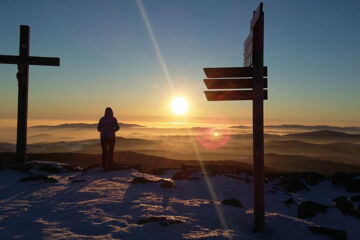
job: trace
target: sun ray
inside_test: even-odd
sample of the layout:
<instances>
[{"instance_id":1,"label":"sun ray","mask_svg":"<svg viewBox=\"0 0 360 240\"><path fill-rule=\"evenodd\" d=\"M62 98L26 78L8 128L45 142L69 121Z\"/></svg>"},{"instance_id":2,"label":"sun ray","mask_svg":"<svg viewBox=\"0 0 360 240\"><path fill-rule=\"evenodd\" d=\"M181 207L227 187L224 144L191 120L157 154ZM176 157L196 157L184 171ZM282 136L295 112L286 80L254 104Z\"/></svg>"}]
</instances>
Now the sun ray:
<instances>
[{"instance_id":1,"label":"sun ray","mask_svg":"<svg viewBox=\"0 0 360 240\"><path fill-rule=\"evenodd\" d=\"M157 39L154 33L151 25L150 20L149 20L143 4L141 0L136 0L137 5L141 14L143 20L154 48L159 62L163 71L163 73L173 92L175 95L175 88L172 79L170 75L166 64L163 57L160 47L159 47Z\"/></svg>"},{"instance_id":2,"label":"sun ray","mask_svg":"<svg viewBox=\"0 0 360 240\"><path fill-rule=\"evenodd\" d=\"M154 33L150 22L146 13L145 9L141 0L136 0L138 7L142 17L147 29L149 35L154 47L158 60L159 61L163 71L163 73L169 84L174 95L176 93L174 85L166 64L164 60L159 46L156 37ZM213 201L217 201L217 198L214 189L208 176L205 167L203 163L199 152L197 148L197 144L195 140L193 140L193 146L202 170L210 195ZM224 230L228 229L224 216L219 206L215 204L215 207L220 221ZM227 236L230 238L232 236ZM185 120L184 118L184 122L186 122Z\"/></svg>"}]
</instances>

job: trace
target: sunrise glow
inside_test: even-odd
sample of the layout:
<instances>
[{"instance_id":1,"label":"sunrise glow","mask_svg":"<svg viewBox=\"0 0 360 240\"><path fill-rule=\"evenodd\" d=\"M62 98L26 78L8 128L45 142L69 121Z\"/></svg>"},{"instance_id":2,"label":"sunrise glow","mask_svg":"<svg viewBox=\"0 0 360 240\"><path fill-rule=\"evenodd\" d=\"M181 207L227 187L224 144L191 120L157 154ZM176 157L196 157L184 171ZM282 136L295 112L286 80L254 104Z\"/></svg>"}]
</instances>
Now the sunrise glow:
<instances>
[{"instance_id":1,"label":"sunrise glow","mask_svg":"<svg viewBox=\"0 0 360 240\"><path fill-rule=\"evenodd\" d=\"M183 97L177 97L173 99L171 103L171 109L174 114L181 115L185 114L188 110L188 101Z\"/></svg>"}]
</instances>

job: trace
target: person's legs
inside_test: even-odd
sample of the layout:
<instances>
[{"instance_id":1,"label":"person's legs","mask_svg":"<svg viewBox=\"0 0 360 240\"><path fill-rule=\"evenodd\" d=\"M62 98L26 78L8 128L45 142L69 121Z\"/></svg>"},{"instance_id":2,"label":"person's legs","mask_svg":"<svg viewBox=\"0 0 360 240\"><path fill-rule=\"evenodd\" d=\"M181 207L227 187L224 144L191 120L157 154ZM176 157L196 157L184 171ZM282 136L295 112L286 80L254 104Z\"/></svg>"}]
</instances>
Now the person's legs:
<instances>
[{"instance_id":1,"label":"person's legs","mask_svg":"<svg viewBox=\"0 0 360 240\"><path fill-rule=\"evenodd\" d=\"M102 166L103 170L107 169L107 159L108 157L107 154L108 156L107 152L108 154L106 139L102 138L101 137L101 141L102 155Z\"/></svg>"},{"instance_id":2,"label":"person's legs","mask_svg":"<svg viewBox=\"0 0 360 240\"><path fill-rule=\"evenodd\" d=\"M109 147L108 154L108 166L110 167L114 165L113 157L114 149L115 142L115 138L111 138L110 140L109 138L108 147Z\"/></svg>"}]
</instances>

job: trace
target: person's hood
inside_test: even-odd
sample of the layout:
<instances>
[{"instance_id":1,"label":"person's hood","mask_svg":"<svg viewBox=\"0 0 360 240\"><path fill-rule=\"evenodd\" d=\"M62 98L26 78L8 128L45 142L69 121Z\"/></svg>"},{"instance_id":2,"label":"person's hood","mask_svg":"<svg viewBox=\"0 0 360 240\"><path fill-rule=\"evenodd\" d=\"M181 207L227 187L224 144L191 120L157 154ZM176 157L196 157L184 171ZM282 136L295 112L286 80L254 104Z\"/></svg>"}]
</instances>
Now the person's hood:
<instances>
[{"instance_id":1,"label":"person's hood","mask_svg":"<svg viewBox=\"0 0 360 240\"><path fill-rule=\"evenodd\" d=\"M113 112L111 108L109 107L108 106L105 110L105 112L104 117L109 119L110 118L114 117L113 116Z\"/></svg>"}]
</instances>

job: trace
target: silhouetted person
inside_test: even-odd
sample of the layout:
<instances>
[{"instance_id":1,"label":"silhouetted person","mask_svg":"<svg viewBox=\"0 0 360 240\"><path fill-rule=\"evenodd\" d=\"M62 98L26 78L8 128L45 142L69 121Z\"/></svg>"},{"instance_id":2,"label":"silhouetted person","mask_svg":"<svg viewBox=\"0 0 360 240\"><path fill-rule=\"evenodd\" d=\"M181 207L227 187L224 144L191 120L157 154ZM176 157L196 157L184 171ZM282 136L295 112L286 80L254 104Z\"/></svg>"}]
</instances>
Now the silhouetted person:
<instances>
[{"instance_id":1,"label":"silhouetted person","mask_svg":"<svg viewBox=\"0 0 360 240\"><path fill-rule=\"evenodd\" d=\"M113 118L113 113L112 108L108 107L105 109L105 113L104 115L99 121L97 129L101 134L102 160L102 166L104 170L109 169L113 164L113 156L115 141L115 132L119 130L119 125L116 118L114 116Z\"/></svg>"}]
</instances>

